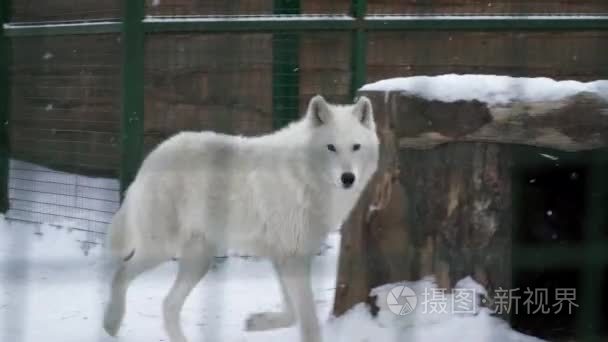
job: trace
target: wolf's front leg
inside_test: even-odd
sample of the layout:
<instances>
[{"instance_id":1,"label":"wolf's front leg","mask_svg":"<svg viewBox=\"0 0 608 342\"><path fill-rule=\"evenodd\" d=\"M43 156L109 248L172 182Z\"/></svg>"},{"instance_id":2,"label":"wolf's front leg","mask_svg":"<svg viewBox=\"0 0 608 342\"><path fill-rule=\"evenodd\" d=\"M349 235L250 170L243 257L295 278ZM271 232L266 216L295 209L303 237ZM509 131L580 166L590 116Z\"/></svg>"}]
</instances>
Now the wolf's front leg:
<instances>
[{"instance_id":1,"label":"wolf's front leg","mask_svg":"<svg viewBox=\"0 0 608 342\"><path fill-rule=\"evenodd\" d=\"M300 324L301 342L321 342L321 334L316 312L311 284L311 268L312 256L298 256L276 261L276 265L279 276L284 287L289 301L294 309L296 316Z\"/></svg>"}]
</instances>

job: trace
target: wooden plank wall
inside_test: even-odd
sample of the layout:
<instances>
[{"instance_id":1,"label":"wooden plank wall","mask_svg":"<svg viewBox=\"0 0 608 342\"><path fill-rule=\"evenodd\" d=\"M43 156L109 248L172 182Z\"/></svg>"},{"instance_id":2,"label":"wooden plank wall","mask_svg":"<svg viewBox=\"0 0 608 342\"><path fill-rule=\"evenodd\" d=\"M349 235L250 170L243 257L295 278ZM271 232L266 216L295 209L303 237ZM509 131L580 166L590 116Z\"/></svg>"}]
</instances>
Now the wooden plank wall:
<instances>
[{"instance_id":1,"label":"wooden plank wall","mask_svg":"<svg viewBox=\"0 0 608 342\"><path fill-rule=\"evenodd\" d=\"M368 13L384 15L389 14L412 14L416 13L427 14L512 14L523 13L527 14L590 13L604 13L608 12L608 2L601 0L409 0L405 1L393 0L368 0Z\"/></svg>"},{"instance_id":2,"label":"wooden plank wall","mask_svg":"<svg viewBox=\"0 0 608 342\"><path fill-rule=\"evenodd\" d=\"M419 75L433 75L449 73L472 73L535 77L548 77L560 79L591 80L608 78L608 51L603 47L608 46L608 32L584 31L582 32L381 32L368 34L368 69L367 74L369 82L386 78Z\"/></svg>"},{"instance_id":3,"label":"wooden plank wall","mask_svg":"<svg viewBox=\"0 0 608 342\"><path fill-rule=\"evenodd\" d=\"M268 34L213 34L209 35L181 34L159 34L148 36L146 43L145 95L145 144L148 151L160 141L181 130L214 130L226 133L248 135L269 132L272 128L272 36Z\"/></svg>"},{"instance_id":4,"label":"wooden plank wall","mask_svg":"<svg viewBox=\"0 0 608 342\"><path fill-rule=\"evenodd\" d=\"M121 43L119 35L92 35L86 36L29 37L13 39L13 50L11 114L11 147L12 157L64 170L88 174L99 174L115 176L119 166L120 94Z\"/></svg>"},{"instance_id":5,"label":"wooden plank wall","mask_svg":"<svg viewBox=\"0 0 608 342\"><path fill-rule=\"evenodd\" d=\"M146 0L148 13L152 15L161 15L165 16L170 15L260 15L273 13L273 0L232 0L228 1L222 0ZM351 0L331 0L333 1L322 0L306 1L301 1L301 14L347 14L350 10Z\"/></svg>"},{"instance_id":6,"label":"wooden plank wall","mask_svg":"<svg viewBox=\"0 0 608 342\"><path fill-rule=\"evenodd\" d=\"M122 15L122 5L124 0L105 0L101 1L97 0L15 0L10 2L13 9L12 20L28 22L33 21L66 20L97 19L103 19L120 18Z\"/></svg>"}]
</instances>

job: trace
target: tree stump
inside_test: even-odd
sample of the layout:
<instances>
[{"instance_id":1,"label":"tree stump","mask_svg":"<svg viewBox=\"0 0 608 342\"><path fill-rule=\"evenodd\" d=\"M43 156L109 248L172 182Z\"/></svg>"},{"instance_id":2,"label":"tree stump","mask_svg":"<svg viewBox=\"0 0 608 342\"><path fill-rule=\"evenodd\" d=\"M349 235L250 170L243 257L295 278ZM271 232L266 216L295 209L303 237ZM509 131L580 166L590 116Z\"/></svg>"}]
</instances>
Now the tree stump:
<instances>
[{"instance_id":1,"label":"tree stump","mask_svg":"<svg viewBox=\"0 0 608 342\"><path fill-rule=\"evenodd\" d=\"M511 253L512 249L514 208L512 203L513 169L519 145L573 152L597 149L608 145L608 104L604 98L592 93L580 93L557 101L541 102L514 102L504 105L491 105L476 100L448 102L427 99L405 92L361 91L373 101L381 145L381 156L379 169L342 230L342 242L334 314L338 317L357 303L368 302L374 308L374 300L369 294L374 287L403 280L417 280L428 275L434 275L439 287L449 289L460 279L470 276L492 293L496 288L510 288L512 281Z\"/></svg>"}]
</instances>

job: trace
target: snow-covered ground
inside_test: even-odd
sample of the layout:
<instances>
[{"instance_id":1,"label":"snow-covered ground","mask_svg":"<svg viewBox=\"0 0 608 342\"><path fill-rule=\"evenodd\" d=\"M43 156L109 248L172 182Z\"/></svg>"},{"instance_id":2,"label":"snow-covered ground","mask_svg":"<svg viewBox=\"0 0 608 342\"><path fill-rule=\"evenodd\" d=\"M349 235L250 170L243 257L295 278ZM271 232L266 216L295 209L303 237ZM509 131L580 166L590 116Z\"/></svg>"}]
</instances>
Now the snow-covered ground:
<instances>
[{"instance_id":1,"label":"snow-covered ground","mask_svg":"<svg viewBox=\"0 0 608 342\"><path fill-rule=\"evenodd\" d=\"M105 302L107 275L100 246L92 248L87 256L84 255L76 236L79 232L47 226L41 229L35 225L2 220L0 227L0 335L0 341L22 342L116 341L101 330L102 309ZM218 258L217 264L189 297L182 314L182 320L187 334L195 341L200 341L203 335L207 341L268 341L269 336L278 341L289 341L295 338L293 329L267 333L244 333L243 328L244 320L249 313L279 309L279 290L270 265L266 262L252 259L234 258L226 259ZM176 264L170 262L136 279L130 290L128 310L120 335L120 341L161 341L166 339L161 322L161 301L168 291L176 270ZM316 259L314 282L318 310L321 317L327 318L332 304L338 235L333 235L330 241L332 248L327 250L325 256Z\"/></svg>"},{"instance_id":2,"label":"snow-covered ground","mask_svg":"<svg viewBox=\"0 0 608 342\"><path fill-rule=\"evenodd\" d=\"M167 341L161 322L161 302L172 283L177 265L171 262L143 275L134 282L128 294L127 316L117 339L107 336L100 328L109 275L103 256L102 240L103 222L108 220L108 212L115 209L116 180L95 179L58 172L14 161L11 170L11 197L23 200L14 202L20 210L8 211L13 220L0 216L0 341L4 342ZM475 308L475 314L429 314L418 305L413 313L401 316L391 312L387 304L387 297L394 286L405 285L413 289L419 298L426 289L435 288L432 279L397 284L388 284L375 290L381 310L376 318L372 318L364 304L358 305L342 317L334 318L330 314L333 303L340 237L335 231L327 241L327 245L315 259L313 281L316 304L326 341L433 341L502 342L539 340L515 332L484 309ZM280 294L277 281L269 263L257 258L218 258L215 266L188 298L182 313L182 324L191 341L254 341L272 342L298 341L297 328L288 328L265 332L244 332L244 321L250 313L280 309ZM92 238L87 228L93 228L94 242L83 247L83 239ZM465 279L462 283L464 288L476 288L477 284ZM25 206L28 201L37 204L32 208ZM95 227L86 227L89 219ZM44 223L23 222L37 220Z\"/></svg>"},{"instance_id":3,"label":"snow-covered ground","mask_svg":"<svg viewBox=\"0 0 608 342\"><path fill-rule=\"evenodd\" d=\"M117 341L105 335L100 325L106 290L107 274L103 261L101 247L95 247L85 256L74 233L64 228L44 227L18 222L6 222L3 218L0 225L0 341L23 342ZM472 342L537 341L513 331L506 325L482 309L473 315L431 314L420 311L421 305L413 313L403 316L396 315L386 309L386 296L392 285L379 288L379 303L383 308L375 320L361 303L343 317L331 318L339 240L339 233L333 233L328 240L329 247L315 259L313 284L319 317L323 322L326 341L465 341ZM182 314L182 321L186 332L192 341L297 341L297 329L290 328L273 331L249 333L244 331L244 321L249 313L279 309L280 300L277 282L269 264L263 260L236 258L218 259L217 264L188 298ZM118 341L166 341L166 336L162 328L160 304L173 279L176 268L174 263L168 263L136 279L128 294L128 311ZM424 280L414 283L403 283L416 290L417 295L435 285L430 281Z\"/></svg>"}]
</instances>

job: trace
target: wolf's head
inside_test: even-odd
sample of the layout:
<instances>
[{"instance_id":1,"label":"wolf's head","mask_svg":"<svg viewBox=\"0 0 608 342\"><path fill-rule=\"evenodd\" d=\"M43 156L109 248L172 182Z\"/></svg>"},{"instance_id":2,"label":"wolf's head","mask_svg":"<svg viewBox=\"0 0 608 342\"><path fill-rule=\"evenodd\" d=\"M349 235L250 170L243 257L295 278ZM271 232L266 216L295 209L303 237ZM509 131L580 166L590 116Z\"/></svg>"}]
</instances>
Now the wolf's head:
<instances>
[{"instance_id":1,"label":"wolf's head","mask_svg":"<svg viewBox=\"0 0 608 342\"><path fill-rule=\"evenodd\" d=\"M359 190L363 189L377 168L379 153L379 141L376 133L376 129L371 101L366 97L360 97L353 105L341 105L329 104L322 96L318 95L310 100L305 118L312 127L311 146L311 163L315 169L315 175L321 178L320 181L328 186L336 187L345 191L352 189Z\"/></svg>"}]
</instances>

